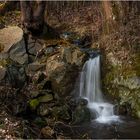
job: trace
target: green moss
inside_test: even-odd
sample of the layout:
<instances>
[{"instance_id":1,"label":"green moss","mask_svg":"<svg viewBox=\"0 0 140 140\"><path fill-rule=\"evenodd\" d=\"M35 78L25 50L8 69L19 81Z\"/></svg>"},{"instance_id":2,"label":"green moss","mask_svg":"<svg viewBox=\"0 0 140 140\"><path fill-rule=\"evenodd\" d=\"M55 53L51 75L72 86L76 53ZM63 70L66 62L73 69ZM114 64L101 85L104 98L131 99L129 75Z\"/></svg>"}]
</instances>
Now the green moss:
<instances>
[{"instance_id":1,"label":"green moss","mask_svg":"<svg viewBox=\"0 0 140 140\"><path fill-rule=\"evenodd\" d=\"M32 99L29 103L31 110L35 110L39 104L39 101L36 99Z\"/></svg>"}]
</instances>

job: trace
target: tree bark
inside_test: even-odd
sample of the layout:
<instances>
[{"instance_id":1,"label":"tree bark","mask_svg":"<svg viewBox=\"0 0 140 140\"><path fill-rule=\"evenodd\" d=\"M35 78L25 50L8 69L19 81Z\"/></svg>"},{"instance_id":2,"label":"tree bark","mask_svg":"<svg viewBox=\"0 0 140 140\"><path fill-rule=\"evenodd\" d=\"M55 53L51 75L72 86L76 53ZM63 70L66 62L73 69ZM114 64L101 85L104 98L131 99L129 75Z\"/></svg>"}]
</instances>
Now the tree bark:
<instances>
[{"instance_id":1,"label":"tree bark","mask_svg":"<svg viewBox=\"0 0 140 140\"><path fill-rule=\"evenodd\" d=\"M20 2L21 6L22 22L24 28L28 30L26 31L29 31L31 34L37 36L35 35L39 35L43 32L44 22L44 18L45 12L46 2L44 1L35 1L37 2L29 1L22 1Z\"/></svg>"}]
</instances>

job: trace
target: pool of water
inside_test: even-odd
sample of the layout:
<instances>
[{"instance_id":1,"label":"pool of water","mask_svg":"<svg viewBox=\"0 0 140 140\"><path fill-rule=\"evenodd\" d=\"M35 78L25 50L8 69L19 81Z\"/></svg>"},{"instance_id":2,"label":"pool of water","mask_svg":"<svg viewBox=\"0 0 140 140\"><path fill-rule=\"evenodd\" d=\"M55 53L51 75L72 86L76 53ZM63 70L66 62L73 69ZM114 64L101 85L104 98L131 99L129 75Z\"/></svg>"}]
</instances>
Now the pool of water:
<instances>
[{"instance_id":1,"label":"pool of water","mask_svg":"<svg viewBox=\"0 0 140 140\"><path fill-rule=\"evenodd\" d=\"M140 137L140 120L135 120L131 118L121 117L121 120L123 121L116 122L109 124L98 123L97 121L93 121L89 123L79 125L75 126L68 127L61 124L60 126L59 124L59 128L63 134L64 133L67 136L74 139L78 138L82 138L99 139L139 139Z\"/></svg>"}]
</instances>

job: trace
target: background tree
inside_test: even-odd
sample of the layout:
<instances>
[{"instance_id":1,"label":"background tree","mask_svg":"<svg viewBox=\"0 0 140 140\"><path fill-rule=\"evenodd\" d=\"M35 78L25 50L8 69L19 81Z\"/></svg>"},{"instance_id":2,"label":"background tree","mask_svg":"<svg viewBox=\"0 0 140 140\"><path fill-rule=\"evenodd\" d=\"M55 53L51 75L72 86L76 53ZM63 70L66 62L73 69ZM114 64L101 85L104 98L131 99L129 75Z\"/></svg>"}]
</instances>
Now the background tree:
<instances>
[{"instance_id":1,"label":"background tree","mask_svg":"<svg viewBox=\"0 0 140 140\"><path fill-rule=\"evenodd\" d=\"M43 32L44 24L44 18L45 12L46 2L44 1L35 1L37 2L31 1L22 1L20 2L21 8L21 13L22 19L21 17L22 21L23 27L26 29L34 35L39 35Z\"/></svg>"}]
</instances>

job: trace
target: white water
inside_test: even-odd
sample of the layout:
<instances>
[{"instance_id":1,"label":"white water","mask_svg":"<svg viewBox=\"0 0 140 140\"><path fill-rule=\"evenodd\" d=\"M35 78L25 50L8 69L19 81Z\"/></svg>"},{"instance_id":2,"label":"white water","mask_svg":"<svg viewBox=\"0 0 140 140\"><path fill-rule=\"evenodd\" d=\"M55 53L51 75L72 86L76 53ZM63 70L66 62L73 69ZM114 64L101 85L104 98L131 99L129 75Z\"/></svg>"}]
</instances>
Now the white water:
<instances>
[{"instance_id":1,"label":"white water","mask_svg":"<svg viewBox=\"0 0 140 140\"><path fill-rule=\"evenodd\" d=\"M107 104L103 98L103 97L100 85L100 56L98 56L92 59L91 58L87 61L86 62L83 67L81 74L80 81L80 96L88 100L88 106L91 110L95 112L96 116L96 121L100 122L101 123L108 123L114 121L118 121L119 117L115 115L114 114L114 106L112 104L108 103Z\"/></svg>"}]
</instances>

